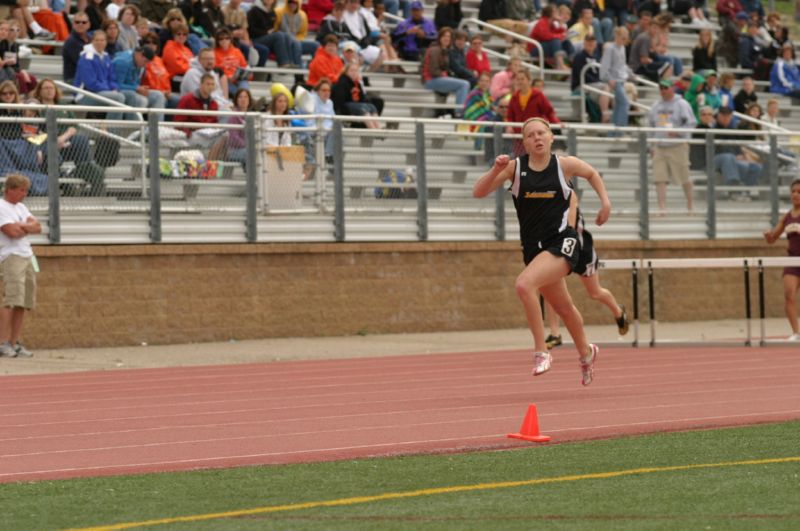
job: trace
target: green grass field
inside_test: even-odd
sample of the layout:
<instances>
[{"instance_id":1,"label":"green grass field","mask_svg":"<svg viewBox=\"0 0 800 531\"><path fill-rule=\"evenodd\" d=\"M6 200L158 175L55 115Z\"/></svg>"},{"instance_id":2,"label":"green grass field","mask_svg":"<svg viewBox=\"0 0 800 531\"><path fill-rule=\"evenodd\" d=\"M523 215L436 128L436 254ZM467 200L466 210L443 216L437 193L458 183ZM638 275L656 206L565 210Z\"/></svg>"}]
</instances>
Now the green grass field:
<instances>
[{"instance_id":1,"label":"green grass field","mask_svg":"<svg viewBox=\"0 0 800 531\"><path fill-rule=\"evenodd\" d=\"M800 529L800 421L731 429L674 433L560 445L527 447L509 451L404 457L294 465L0 485L0 530L27 530L106 526L110 529L141 527L157 529L309 529L313 530L472 529Z\"/></svg>"}]
</instances>

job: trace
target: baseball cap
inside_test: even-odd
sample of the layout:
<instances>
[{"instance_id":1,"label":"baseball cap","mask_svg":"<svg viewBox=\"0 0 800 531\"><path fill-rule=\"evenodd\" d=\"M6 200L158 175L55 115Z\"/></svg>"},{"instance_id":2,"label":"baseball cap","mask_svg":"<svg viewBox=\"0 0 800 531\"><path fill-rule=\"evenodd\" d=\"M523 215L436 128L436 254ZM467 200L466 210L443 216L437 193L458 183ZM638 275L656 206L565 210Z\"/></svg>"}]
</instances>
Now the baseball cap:
<instances>
[{"instance_id":1,"label":"baseball cap","mask_svg":"<svg viewBox=\"0 0 800 531\"><path fill-rule=\"evenodd\" d=\"M148 61L152 61L155 57L155 53L151 48L147 47L139 47L135 49L136 52L140 52Z\"/></svg>"},{"instance_id":2,"label":"baseball cap","mask_svg":"<svg viewBox=\"0 0 800 531\"><path fill-rule=\"evenodd\" d=\"M728 115L733 113L732 109L726 106L722 106L717 110L717 114L723 114Z\"/></svg>"},{"instance_id":3,"label":"baseball cap","mask_svg":"<svg viewBox=\"0 0 800 531\"><path fill-rule=\"evenodd\" d=\"M639 20L637 16L635 15L628 15L625 21L626 24L633 24L638 23Z\"/></svg>"},{"instance_id":4,"label":"baseball cap","mask_svg":"<svg viewBox=\"0 0 800 531\"><path fill-rule=\"evenodd\" d=\"M352 51L357 52L359 51L359 47L356 43L352 41L348 41L343 45L342 50L345 51Z\"/></svg>"},{"instance_id":5,"label":"baseball cap","mask_svg":"<svg viewBox=\"0 0 800 531\"><path fill-rule=\"evenodd\" d=\"M410 9L414 10L415 9L420 10L424 9L423 5L421 1L415 0L416 1L412 1L410 5Z\"/></svg>"},{"instance_id":6,"label":"baseball cap","mask_svg":"<svg viewBox=\"0 0 800 531\"><path fill-rule=\"evenodd\" d=\"M705 78L713 76L717 77L717 72L714 70L712 69L702 70L702 76Z\"/></svg>"},{"instance_id":7,"label":"baseball cap","mask_svg":"<svg viewBox=\"0 0 800 531\"><path fill-rule=\"evenodd\" d=\"M673 87L673 83L671 80L667 79L662 79L658 82L660 87L671 88Z\"/></svg>"},{"instance_id":8,"label":"baseball cap","mask_svg":"<svg viewBox=\"0 0 800 531\"><path fill-rule=\"evenodd\" d=\"M739 20L747 20L749 17L747 13L743 11L741 11L737 13L735 18Z\"/></svg>"}]
</instances>

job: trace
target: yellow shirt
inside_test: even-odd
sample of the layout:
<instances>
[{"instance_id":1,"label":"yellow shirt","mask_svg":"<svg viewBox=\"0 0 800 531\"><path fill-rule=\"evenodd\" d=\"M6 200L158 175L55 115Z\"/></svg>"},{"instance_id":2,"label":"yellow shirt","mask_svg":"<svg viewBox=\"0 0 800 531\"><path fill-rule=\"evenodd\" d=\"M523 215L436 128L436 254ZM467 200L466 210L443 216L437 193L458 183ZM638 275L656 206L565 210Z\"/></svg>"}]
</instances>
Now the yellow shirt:
<instances>
[{"instance_id":1,"label":"yellow shirt","mask_svg":"<svg viewBox=\"0 0 800 531\"><path fill-rule=\"evenodd\" d=\"M306 38L308 30L308 21L306 13L302 10L299 10L298 13L301 19L300 27L294 35L297 39L302 41ZM280 30L284 14L286 13L286 6L285 5L275 9L276 18L274 28L276 30Z\"/></svg>"},{"instance_id":2,"label":"yellow shirt","mask_svg":"<svg viewBox=\"0 0 800 531\"><path fill-rule=\"evenodd\" d=\"M526 108L527 104L528 101L532 93L532 90L529 90L528 93L523 95L521 91L519 93L520 108L524 110Z\"/></svg>"}]
</instances>

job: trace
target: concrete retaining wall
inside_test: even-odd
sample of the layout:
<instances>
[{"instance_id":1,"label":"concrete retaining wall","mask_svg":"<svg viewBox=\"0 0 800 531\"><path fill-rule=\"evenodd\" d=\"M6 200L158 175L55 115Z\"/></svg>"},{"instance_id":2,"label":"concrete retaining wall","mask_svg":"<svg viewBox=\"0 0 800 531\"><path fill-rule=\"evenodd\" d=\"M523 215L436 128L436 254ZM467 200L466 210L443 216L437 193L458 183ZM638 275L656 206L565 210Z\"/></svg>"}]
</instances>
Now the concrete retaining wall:
<instances>
[{"instance_id":1,"label":"concrete retaining wall","mask_svg":"<svg viewBox=\"0 0 800 531\"><path fill-rule=\"evenodd\" d=\"M509 328L525 326L524 316L514 291L514 280L522 266L518 244L508 242L401 243L79 246L42 246L35 249L40 263L38 308L26 320L24 339L33 348L48 348L194 342L290 336L316 336ZM740 270L701 269L685 271L660 271L655 278L658 321L704 320L737 318L744 315L743 275ZM785 243L772 246L751 240L683 242L600 242L599 250L603 258L672 257L722 257L784 255ZM587 323L613 322L605 308L589 300L576 278L568 279L572 294ZM602 283L614 291L620 301L631 308L631 278L629 272L603 271ZM778 269L767 271L768 316L783 316L781 275ZM646 314L647 294L645 274L640 277L641 310ZM753 273L754 312L756 278Z\"/></svg>"}]
</instances>

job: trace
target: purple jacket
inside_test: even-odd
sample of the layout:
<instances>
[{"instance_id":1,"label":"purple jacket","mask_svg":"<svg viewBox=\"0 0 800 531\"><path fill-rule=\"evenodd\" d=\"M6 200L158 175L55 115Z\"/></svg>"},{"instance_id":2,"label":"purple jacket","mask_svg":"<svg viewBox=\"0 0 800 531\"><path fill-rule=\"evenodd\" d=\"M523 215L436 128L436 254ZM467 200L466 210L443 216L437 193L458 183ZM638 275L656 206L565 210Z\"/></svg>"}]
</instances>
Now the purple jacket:
<instances>
[{"instance_id":1,"label":"purple jacket","mask_svg":"<svg viewBox=\"0 0 800 531\"><path fill-rule=\"evenodd\" d=\"M431 42L437 38L437 29L433 21L423 18L421 22L415 22L409 18L404 20L397 25L392 35L392 41L407 53L419 52ZM409 28L421 25L425 35L425 42L419 43L416 35L405 35Z\"/></svg>"}]
</instances>

